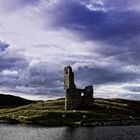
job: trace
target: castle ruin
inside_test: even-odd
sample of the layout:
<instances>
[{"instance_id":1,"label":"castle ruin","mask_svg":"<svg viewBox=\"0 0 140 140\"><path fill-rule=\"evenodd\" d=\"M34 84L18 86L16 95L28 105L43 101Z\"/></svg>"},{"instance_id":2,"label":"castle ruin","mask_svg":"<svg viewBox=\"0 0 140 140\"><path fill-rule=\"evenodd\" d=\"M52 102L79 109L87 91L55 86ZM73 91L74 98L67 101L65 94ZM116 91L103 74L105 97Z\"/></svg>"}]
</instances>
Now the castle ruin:
<instances>
[{"instance_id":1,"label":"castle ruin","mask_svg":"<svg viewBox=\"0 0 140 140\"><path fill-rule=\"evenodd\" d=\"M75 84L74 79L74 74L72 70L71 66L66 66L64 69L64 85L65 97L66 95L65 100L65 109L68 110L79 109L83 108L87 108L91 106L93 102L93 87L92 85L88 86L87 86L83 89L78 89Z\"/></svg>"}]
</instances>

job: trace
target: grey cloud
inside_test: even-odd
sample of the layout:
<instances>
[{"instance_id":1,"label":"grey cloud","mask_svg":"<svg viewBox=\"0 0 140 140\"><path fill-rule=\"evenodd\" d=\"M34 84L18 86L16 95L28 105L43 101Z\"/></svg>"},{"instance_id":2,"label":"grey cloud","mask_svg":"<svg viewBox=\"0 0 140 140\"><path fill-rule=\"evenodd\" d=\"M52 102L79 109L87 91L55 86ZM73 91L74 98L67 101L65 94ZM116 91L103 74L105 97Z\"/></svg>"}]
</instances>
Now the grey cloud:
<instances>
[{"instance_id":1,"label":"grey cloud","mask_svg":"<svg viewBox=\"0 0 140 140\"><path fill-rule=\"evenodd\" d=\"M113 67L109 66L111 67L100 67L90 68L86 67L80 68L76 71L76 79L81 79L79 80L83 81L83 84L89 83L92 84L96 84L94 85L98 84L117 83L123 83L127 82L134 81L139 78L140 78L140 75L133 72L121 71L123 70L116 68L118 67Z\"/></svg>"},{"instance_id":2,"label":"grey cloud","mask_svg":"<svg viewBox=\"0 0 140 140\"><path fill-rule=\"evenodd\" d=\"M32 6L39 3L41 1L39 0L1 0L0 3L0 9L1 7L0 11L3 12L7 13L8 12L9 13L23 8L27 6L32 5Z\"/></svg>"},{"instance_id":3,"label":"grey cloud","mask_svg":"<svg viewBox=\"0 0 140 140\"><path fill-rule=\"evenodd\" d=\"M0 52L0 78L1 76L0 81L0 87L13 88L14 88L18 85L24 84L23 83L22 79L21 81L21 76L24 71L25 71L29 64L29 63L24 55L18 54L18 52L6 49L8 50ZM16 72L16 74L13 74L13 72Z\"/></svg>"},{"instance_id":4,"label":"grey cloud","mask_svg":"<svg viewBox=\"0 0 140 140\"><path fill-rule=\"evenodd\" d=\"M71 0L73 1L68 1L62 0L62 1L55 5L45 11L44 12L44 16L48 14L48 12L51 16L51 25L53 25L53 27L63 27L77 33L78 35L83 36L84 39L91 40L109 40L114 42L115 41L119 39L128 39L136 35L139 35L140 31L139 27L140 21L140 15L138 11L129 11L131 10L124 11L114 10L107 12L102 11L104 10L91 10L89 9L78 1Z\"/></svg>"},{"instance_id":5,"label":"grey cloud","mask_svg":"<svg viewBox=\"0 0 140 140\"><path fill-rule=\"evenodd\" d=\"M32 62L29 62L25 56L18 53L17 51L8 50L0 53L0 88L6 88L10 90L11 91L18 92L27 93L31 95L47 95L62 96L63 94L63 69L59 64L55 63L41 62L32 64ZM12 74L15 72L16 72L16 74Z\"/></svg>"},{"instance_id":6,"label":"grey cloud","mask_svg":"<svg viewBox=\"0 0 140 140\"><path fill-rule=\"evenodd\" d=\"M0 42L0 51L5 51L5 48L6 50L9 46L10 45L1 41Z\"/></svg>"},{"instance_id":7,"label":"grey cloud","mask_svg":"<svg viewBox=\"0 0 140 140\"><path fill-rule=\"evenodd\" d=\"M53 95L57 95L57 96L61 94L62 96L63 90L62 91L63 83L63 76L61 67L59 71L59 65L57 65L57 70L55 66L54 68L52 63L52 67L49 63L45 62L39 62L41 63L37 63L27 68L29 69L23 74L25 75L23 81L24 80L26 84L25 83L25 88L23 88L26 92L29 88L35 95L35 93L42 94L47 94L47 95L51 93Z\"/></svg>"},{"instance_id":8,"label":"grey cloud","mask_svg":"<svg viewBox=\"0 0 140 140\"><path fill-rule=\"evenodd\" d=\"M114 44L110 43L99 46L96 48L96 52L101 53L103 57L113 57L115 60L120 61L120 62L125 64L126 65L139 65L140 55L139 56L140 49L139 45L140 41L139 42L139 37L134 37L128 40L119 40L118 43ZM111 59L113 58L109 58Z\"/></svg>"},{"instance_id":9,"label":"grey cloud","mask_svg":"<svg viewBox=\"0 0 140 140\"><path fill-rule=\"evenodd\" d=\"M139 2L137 1L133 1L133 2L128 0L120 1L111 1L107 0L102 2L102 5L107 9L112 6L116 6L117 7L109 11L105 11L101 9L97 10L92 10L82 3L85 0L81 1L75 1L77 0L68 1L62 0L62 1L52 6L51 8L44 11L44 16L48 16L48 12L51 16L50 21L51 26L53 26L53 28L65 28L70 31L75 33L84 40L86 41L90 40L93 41L97 41L101 43L101 47L97 47L97 52L101 54L104 57L108 57L113 56L116 60L121 61L123 60L123 62L129 65L129 64L133 64L135 65L139 64L140 55L139 54L140 49L139 44L140 27L139 29L140 21L140 12L128 9L122 10L116 8L120 6L125 3L126 7ZM93 1L89 1L89 3L94 3ZM96 1L95 4L97 3Z\"/></svg>"},{"instance_id":10,"label":"grey cloud","mask_svg":"<svg viewBox=\"0 0 140 140\"><path fill-rule=\"evenodd\" d=\"M139 1L140 0L116 0L118 1L114 0L116 1L108 0L102 0L104 7L115 9L123 10L134 9L136 5L140 4Z\"/></svg>"},{"instance_id":11,"label":"grey cloud","mask_svg":"<svg viewBox=\"0 0 140 140\"><path fill-rule=\"evenodd\" d=\"M115 1L109 0L99 0L101 1L97 0L80 0L83 4L92 6L93 10L95 7L95 9L99 9L112 10L120 10L118 11L122 10L123 11L131 9L132 10L137 10L135 9L136 7L136 6L140 4L139 0L113 0Z\"/></svg>"},{"instance_id":12,"label":"grey cloud","mask_svg":"<svg viewBox=\"0 0 140 140\"><path fill-rule=\"evenodd\" d=\"M20 55L15 52L3 52L5 53L1 53L0 56L0 71L7 69L10 70L11 69L12 70L16 70L23 69L28 66L28 62L25 57Z\"/></svg>"},{"instance_id":13,"label":"grey cloud","mask_svg":"<svg viewBox=\"0 0 140 140\"><path fill-rule=\"evenodd\" d=\"M128 93L126 93L121 96L121 97L126 99L135 100L140 100L140 94Z\"/></svg>"},{"instance_id":14,"label":"grey cloud","mask_svg":"<svg viewBox=\"0 0 140 140\"><path fill-rule=\"evenodd\" d=\"M128 86L124 87L124 89L129 90L131 92L136 92L140 93L140 86Z\"/></svg>"}]
</instances>

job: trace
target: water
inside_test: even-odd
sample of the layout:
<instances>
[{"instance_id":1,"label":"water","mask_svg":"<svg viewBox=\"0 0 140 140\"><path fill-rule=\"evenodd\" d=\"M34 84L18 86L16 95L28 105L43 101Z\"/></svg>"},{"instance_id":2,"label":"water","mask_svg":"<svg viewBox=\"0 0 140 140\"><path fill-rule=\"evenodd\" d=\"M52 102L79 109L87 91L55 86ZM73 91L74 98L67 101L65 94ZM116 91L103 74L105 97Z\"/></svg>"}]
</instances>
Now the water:
<instances>
[{"instance_id":1,"label":"water","mask_svg":"<svg viewBox=\"0 0 140 140\"><path fill-rule=\"evenodd\" d=\"M0 124L0 140L140 140L140 126L119 126L99 127L80 127L76 128L66 127L40 127L32 126L14 125Z\"/></svg>"}]
</instances>

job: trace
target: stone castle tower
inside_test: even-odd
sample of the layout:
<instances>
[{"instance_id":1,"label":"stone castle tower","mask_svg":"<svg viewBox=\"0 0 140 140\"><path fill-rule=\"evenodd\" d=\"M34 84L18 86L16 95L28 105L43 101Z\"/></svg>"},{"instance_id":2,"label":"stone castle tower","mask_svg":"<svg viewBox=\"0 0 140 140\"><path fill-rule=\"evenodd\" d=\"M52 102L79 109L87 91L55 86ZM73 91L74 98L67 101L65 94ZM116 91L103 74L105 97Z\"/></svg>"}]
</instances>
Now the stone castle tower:
<instances>
[{"instance_id":1,"label":"stone castle tower","mask_svg":"<svg viewBox=\"0 0 140 140\"><path fill-rule=\"evenodd\" d=\"M83 89L77 89L77 88L74 81L74 74L72 70L71 66L66 66L64 69L64 90L66 98L65 99L65 109L68 110L77 109L86 108L90 107L93 103L93 87L92 85L88 86Z\"/></svg>"}]
</instances>

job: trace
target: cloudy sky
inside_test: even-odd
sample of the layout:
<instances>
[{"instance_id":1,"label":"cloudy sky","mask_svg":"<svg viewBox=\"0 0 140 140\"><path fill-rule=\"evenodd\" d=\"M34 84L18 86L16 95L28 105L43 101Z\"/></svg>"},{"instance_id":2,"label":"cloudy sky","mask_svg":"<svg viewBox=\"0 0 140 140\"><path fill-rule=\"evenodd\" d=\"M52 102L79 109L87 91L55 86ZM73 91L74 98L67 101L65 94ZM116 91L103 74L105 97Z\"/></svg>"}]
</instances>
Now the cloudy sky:
<instances>
[{"instance_id":1,"label":"cloudy sky","mask_svg":"<svg viewBox=\"0 0 140 140\"><path fill-rule=\"evenodd\" d=\"M31 99L47 99L60 97L64 97L63 86L63 67L67 65L71 65L75 73L77 87L82 88L87 85L94 85L95 97L110 98L123 98L140 100L140 21L140 0L0 0L0 93L11 94L20 96Z\"/></svg>"}]
</instances>

